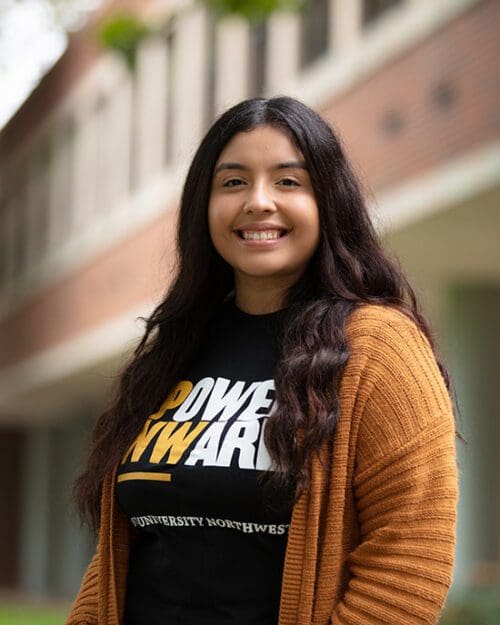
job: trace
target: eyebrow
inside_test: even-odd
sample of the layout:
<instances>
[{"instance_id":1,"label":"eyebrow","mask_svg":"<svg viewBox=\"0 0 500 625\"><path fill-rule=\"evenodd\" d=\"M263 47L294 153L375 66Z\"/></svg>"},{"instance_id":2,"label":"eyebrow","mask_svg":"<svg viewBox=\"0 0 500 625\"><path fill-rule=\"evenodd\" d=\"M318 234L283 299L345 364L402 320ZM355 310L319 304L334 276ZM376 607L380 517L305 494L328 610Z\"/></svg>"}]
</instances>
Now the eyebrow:
<instances>
[{"instance_id":1,"label":"eyebrow","mask_svg":"<svg viewBox=\"0 0 500 625\"><path fill-rule=\"evenodd\" d=\"M234 162L226 162L218 165L214 171L213 177L220 171L224 170L233 169L247 171L251 169L240 163ZM305 161L286 161L288 162L279 163L275 165L270 167L270 170L284 169L293 168L307 169Z\"/></svg>"}]
</instances>

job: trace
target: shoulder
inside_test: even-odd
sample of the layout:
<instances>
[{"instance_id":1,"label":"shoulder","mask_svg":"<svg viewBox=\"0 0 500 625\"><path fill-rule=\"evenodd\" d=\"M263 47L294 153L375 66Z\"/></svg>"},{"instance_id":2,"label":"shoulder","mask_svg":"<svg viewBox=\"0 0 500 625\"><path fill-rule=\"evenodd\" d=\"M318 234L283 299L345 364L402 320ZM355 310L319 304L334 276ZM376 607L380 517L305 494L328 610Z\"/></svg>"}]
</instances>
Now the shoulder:
<instances>
[{"instance_id":1,"label":"shoulder","mask_svg":"<svg viewBox=\"0 0 500 625\"><path fill-rule=\"evenodd\" d=\"M395 442L408 440L407 436L444 422L451 425L452 408L451 399L443 378L433 349L426 335L412 318L394 307L370 304L362 306L354 311L349 319L347 332L350 342L351 353L356 363L360 384L364 389L363 417L366 428L373 431L380 429L380 437L384 437L384 432L393 432Z\"/></svg>"},{"instance_id":2,"label":"shoulder","mask_svg":"<svg viewBox=\"0 0 500 625\"><path fill-rule=\"evenodd\" d=\"M376 332L387 327L400 327L405 326L407 327L416 326L415 322L410 316L393 306L382 304L363 303L353 310L348 319L348 326L358 333L361 331L365 333Z\"/></svg>"},{"instance_id":3,"label":"shoulder","mask_svg":"<svg viewBox=\"0 0 500 625\"><path fill-rule=\"evenodd\" d=\"M362 304L353 311L346 322L346 333L351 347L351 351L389 356L395 352L411 360L429 356L433 350L426 335L411 316L392 306L380 304Z\"/></svg>"},{"instance_id":4,"label":"shoulder","mask_svg":"<svg viewBox=\"0 0 500 625\"><path fill-rule=\"evenodd\" d=\"M400 362L405 364L405 368L409 367L417 369L421 366L428 367L430 363L437 371L437 365L433 349L427 336L414 319L407 314L392 306L375 304L363 304L352 312L346 323L346 331L351 347L351 352L369 356L372 360L370 368L376 370L393 370Z\"/></svg>"}]
</instances>

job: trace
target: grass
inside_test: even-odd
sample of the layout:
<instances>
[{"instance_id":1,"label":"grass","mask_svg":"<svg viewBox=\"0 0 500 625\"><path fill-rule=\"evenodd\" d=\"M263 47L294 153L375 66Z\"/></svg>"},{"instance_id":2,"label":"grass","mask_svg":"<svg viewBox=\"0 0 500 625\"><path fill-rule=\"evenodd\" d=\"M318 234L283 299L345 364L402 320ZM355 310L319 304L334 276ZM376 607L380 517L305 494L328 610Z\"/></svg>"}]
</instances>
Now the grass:
<instances>
[{"instance_id":1,"label":"grass","mask_svg":"<svg viewBox=\"0 0 500 625\"><path fill-rule=\"evenodd\" d=\"M67 610L51 608L13 604L6 604L2 603L0 606L0 625L63 625L67 614Z\"/></svg>"}]
</instances>

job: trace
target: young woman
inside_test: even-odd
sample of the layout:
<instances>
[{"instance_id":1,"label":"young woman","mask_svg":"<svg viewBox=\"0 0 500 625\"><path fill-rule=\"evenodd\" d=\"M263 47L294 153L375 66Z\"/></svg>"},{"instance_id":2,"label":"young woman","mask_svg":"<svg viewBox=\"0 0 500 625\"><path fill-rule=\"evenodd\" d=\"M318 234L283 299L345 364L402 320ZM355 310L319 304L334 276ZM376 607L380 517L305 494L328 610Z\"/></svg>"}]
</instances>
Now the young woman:
<instances>
[{"instance_id":1,"label":"young woman","mask_svg":"<svg viewBox=\"0 0 500 625\"><path fill-rule=\"evenodd\" d=\"M144 336L121 375L113 400L95 425L87 467L75 484L76 503L97 534L98 543L67 621L68 625L232 625L389 625L437 623L452 580L458 493L454 414L447 371L437 358L430 328L418 308L415 293L397 263L382 248L369 217L360 186L334 131L318 114L294 98L248 99L227 110L211 126L193 158L182 194L177 235L178 268L165 297L147 320Z\"/></svg>"}]
</instances>

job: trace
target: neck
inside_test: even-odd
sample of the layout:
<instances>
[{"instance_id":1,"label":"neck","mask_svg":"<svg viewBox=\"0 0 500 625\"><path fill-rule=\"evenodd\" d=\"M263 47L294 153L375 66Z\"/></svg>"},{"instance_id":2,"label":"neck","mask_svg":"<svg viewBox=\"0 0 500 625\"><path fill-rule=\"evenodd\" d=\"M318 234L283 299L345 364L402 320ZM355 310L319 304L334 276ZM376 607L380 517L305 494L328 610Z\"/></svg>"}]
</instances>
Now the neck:
<instances>
[{"instance_id":1,"label":"neck","mask_svg":"<svg viewBox=\"0 0 500 625\"><path fill-rule=\"evenodd\" d=\"M287 290L290 285L281 283L279 285L275 283L267 282L261 279L235 277L235 302L237 307L244 312L254 315L262 315L274 312L283 308L285 295Z\"/></svg>"}]
</instances>

